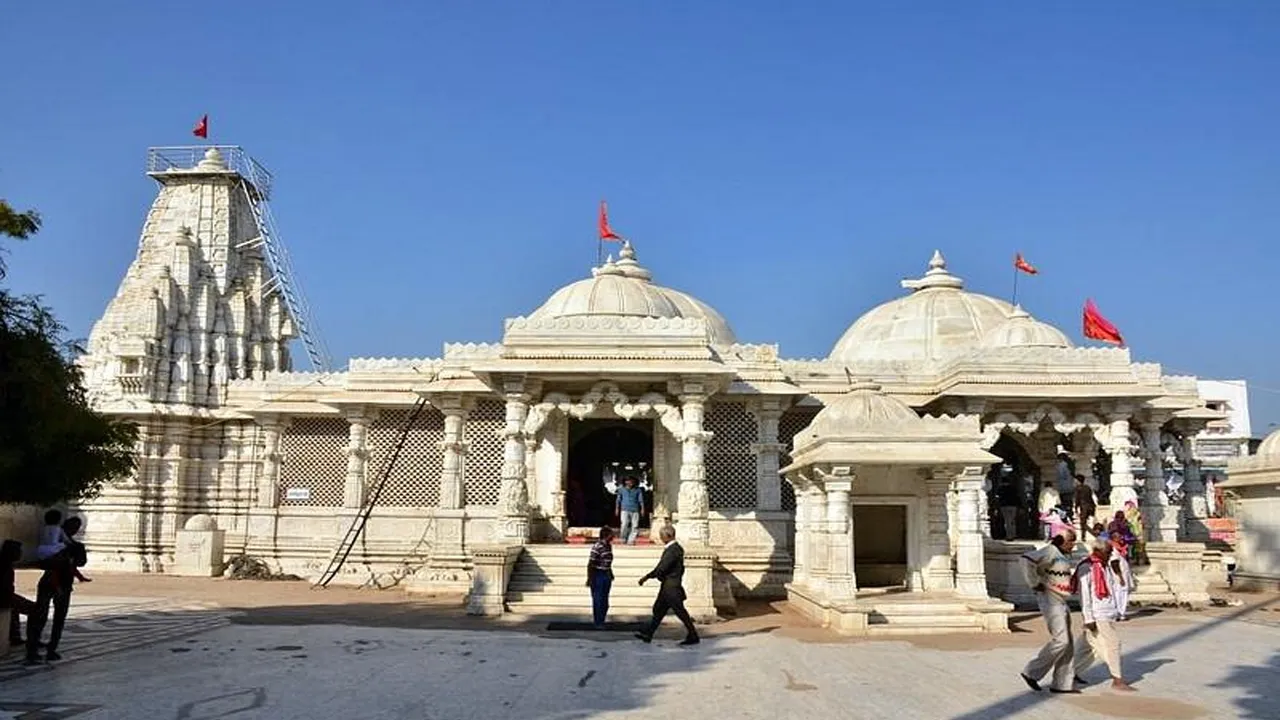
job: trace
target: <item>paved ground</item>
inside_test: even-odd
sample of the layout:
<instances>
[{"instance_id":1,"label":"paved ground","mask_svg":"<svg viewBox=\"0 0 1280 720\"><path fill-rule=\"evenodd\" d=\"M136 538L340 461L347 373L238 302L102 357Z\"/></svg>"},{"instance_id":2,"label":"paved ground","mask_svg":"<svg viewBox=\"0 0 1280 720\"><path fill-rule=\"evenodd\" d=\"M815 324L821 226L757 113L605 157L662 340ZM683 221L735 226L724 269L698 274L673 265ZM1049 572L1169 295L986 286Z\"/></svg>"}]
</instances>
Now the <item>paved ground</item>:
<instances>
[{"instance_id":1,"label":"paved ground","mask_svg":"<svg viewBox=\"0 0 1280 720\"><path fill-rule=\"evenodd\" d=\"M490 623L462 616L454 599L409 602L396 592L311 591L300 585L103 576L80 592L65 647L69 662L31 674L0 675L0 718L101 720L108 719L317 718L649 718L667 715L715 718L837 717L844 718L1280 718L1280 698L1274 689L1280 674L1280 604L1274 596L1240 596L1248 604L1197 613L1169 611L1149 614L1122 626L1126 667L1140 693L1117 697L1100 686L1106 672L1097 667L1088 677L1101 682L1074 698L1030 693L1015 675L1043 638L1043 627L1036 618L1019 618L1019 632L1004 636L937 636L908 641L841 641L807 625L780 605L748 608L748 615L707 629L707 640L697 648L677 648L675 630L648 647L620 633L548 633L544 623Z\"/></svg>"}]
</instances>

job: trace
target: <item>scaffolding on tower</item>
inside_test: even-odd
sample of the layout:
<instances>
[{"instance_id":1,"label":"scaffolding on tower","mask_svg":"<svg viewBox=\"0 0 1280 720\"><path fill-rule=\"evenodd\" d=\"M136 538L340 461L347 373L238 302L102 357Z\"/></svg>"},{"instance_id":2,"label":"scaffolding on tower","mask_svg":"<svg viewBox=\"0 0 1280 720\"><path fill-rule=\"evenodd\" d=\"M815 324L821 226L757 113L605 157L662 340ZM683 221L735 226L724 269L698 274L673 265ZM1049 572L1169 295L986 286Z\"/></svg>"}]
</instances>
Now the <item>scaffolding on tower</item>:
<instances>
[{"instance_id":1,"label":"scaffolding on tower","mask_svg":"<svg viewBox=\"0 0 1280 720\"><path fill-rule=\"evenodd\" d=\"M229 170L237 176L238 189L243 192L254 219L258 236L237 245L239 249L262 248L272 276L263 290L264 297L278 293L287 312L294 322L298 337L302 342L312 370L326 372L331 368L331 358L321 336L304 293L297 283L288 251L282 240L269 204L273 183L272 174L239 146L204 145L173 147L153 147L148 150L147 173L153 175L178 171L198 171L200 162L211 149L217 150Z\"/></svg>"}]
</instances>

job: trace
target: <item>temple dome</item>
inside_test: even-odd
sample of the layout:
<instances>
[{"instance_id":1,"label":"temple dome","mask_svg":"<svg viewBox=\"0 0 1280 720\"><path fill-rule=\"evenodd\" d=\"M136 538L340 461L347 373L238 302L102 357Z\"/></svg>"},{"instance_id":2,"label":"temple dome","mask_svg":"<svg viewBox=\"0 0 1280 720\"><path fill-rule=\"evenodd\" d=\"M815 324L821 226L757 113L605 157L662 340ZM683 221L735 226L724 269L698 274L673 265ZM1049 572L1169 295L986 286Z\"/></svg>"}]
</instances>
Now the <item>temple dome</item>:
<instances>
[{"instance_id":1,"label":"temple dome","mask_svg":"<svg viewBox=\"0 0 1280 720\"><path fill-rule=\"evenodd\" d=\"M1257 449L1256 454L1260 456L1267 455L1280 456L1280 428L1268 435L1260 444Z\"/></svg>"},{"instance_id":2,"label":"temple dome","mask_svg":"<svg viewBox=\"0 0 1280 720\"><path fill-rule=\"evenodd\" d=\"M652 283L652 274L637 261L634 249L629 242L624 242L617 262L610 258L601 266L592 270L593 277L572 283L557 290L539 308L529 315L529 319L547 319L598 316L627 316L631 317L700 319L706 323L709 343L716 346L727 346L736 343L736 336L722 315L705 303L685 293Z\"/></svg>"},{"instance_id":3,"label":"temple dome","mask_svg":"<svg viewBox=\"0 0 1280 720\"><path fill-rule=\"evenodd\" d=\"M989 348L1024 347L1070 348L1072 344L1065 334L1058 329L1033 317L1019 306L1015 306L1008 319L987 333L983 340L983 346Z\"/></svg>"},{"instance_id":4,"label":"temple dome","mask_svg":"<svg viewBox=\"0 0 1280 720\"><path fill-rule=\"evenodd\" d=\"M912 429L922 421L919 415L904 402L881 391L881 386L875 383L863 381L854 383L846 393L832 400L819 411L807 427L798 434L794 442L797 450L824 438L856 436L899 436L906 429Z\"/></svg>"},{"instance_id":5,"label":"temple dome","mask_svg":"<svg viewBox=\"0 0 1280 720\"><path fill-rule=\"evenodd\" d=\"M867 312L854 322L834 346L828 357L831 361L847 364L881 361L918 362L946 359L981 346L984 337L1007 320L1014 313L1014 307L1005 301L964 290L963 280L947 271L945 258L935 250L925 277L902 281L902 286L912 291L909 295L883 304Z\"/></svg>"}]
</instances>

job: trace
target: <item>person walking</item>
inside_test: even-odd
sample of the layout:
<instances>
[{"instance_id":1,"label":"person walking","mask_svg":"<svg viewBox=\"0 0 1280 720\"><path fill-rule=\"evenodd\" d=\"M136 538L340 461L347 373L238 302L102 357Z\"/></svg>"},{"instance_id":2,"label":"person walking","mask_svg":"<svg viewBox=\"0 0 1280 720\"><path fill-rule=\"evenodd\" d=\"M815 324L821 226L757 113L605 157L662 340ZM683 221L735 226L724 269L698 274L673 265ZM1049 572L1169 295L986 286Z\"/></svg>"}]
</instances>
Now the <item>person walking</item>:
<instances>
[{"instance_id":1,"label":"person walking","mask_svg":"<svg viewBox=\"0 0 1280 720\"><path fill-rule=\"evenodd\" d=\"M52 596L53 615L50 632L50 637L46 650L46 659L52 661L61 659L58 649L68 615L75 581L84 582L92 582L90 578L84 576L79 569L87 564L87 554L83 544L76 539L83 526L83 520L78 517L71 517L63 522L62 529L66 545L67 563L61 566L62 574L59 579L59 591Z\"/></svg>"},{"instance_id":2,"label":"person walking","mask_svg":"<svg viewBox=\"0 0 1280 720\"><path fill-rule=\"evenodd\" d=\"M616 497L615 515L620 519L620 536L627 545L634 545L639 531L641 517L645 514L644 491L638 485L637 479L633 476L629 476L624 479L623 486L619 488Z\"/></svg>"},{"instance_id":3,"label":"person walking","mask_svg":"<svg viewBox=\"0 0 1280 720\"><path fill-rule=\"evenodd\" d=\"M646 629L636 633L636 637L646 643L650 643L660 624L668 612L673 612L685 627L686 636L680 645L695 645L701 642L692 620L684 606L684 602L687 596L682 584L684 569L684 550L675 540L675 529L670 525L663 525L658 536L664 543L664 549L656 567L638 581L641 586L648 580L656 578L661 582L653 608L652 619Z\"/></svg>"},{"instance_id":4,"label":"person walking","mask_svg":"<svg viewBox=\"0 0 1280 720\"><path fill-rule=\"evenodd\" d=\"M1074 502L1078 520L1082 533L1091 526L1097 510L1096 498L1092 489L1086 482L1083 475L1075 475Z\"/></svg>"},{"instance_id":5,"label":"person walking","mask_svg":"<svg viewBox=\"0 0 1280 720\"><path fill-rule=\"evenodd\" d=\"M596 628L603 628L609 607L609 596L614 575L611 568L613 560L612 544L614 531L608 526L600 528L598 541L591 547L587 571L587 584L590 589L592 597L593 623Z\"/></svg>"},{"instance_id":6,"label":"person walking","mask_svg":"<svg viewBox=\"0 0 1280 720\"><path fill-rule=\"evenodd\" d=\"M1116 543L1105 533L1100 533L1098 538L1107 542L1111 545L1112 550L1108 561L1117 578L1117 582L1114 588L1116 605L1118 613L1116 621L1125 621L1127 617L1127 612L1129 596L1136 588L1136 582L1132 573L1131 565L1122 552L1118 552Z\"/></svg>"},{"instance_id":7,"label":"person walking","mask_svg":"<svg viewBox=\"0 0 1280 720\"><path fill-rule=\"evenodd\" d=\"M22 543L14 540L6 539L0 547L0 608L8 608L10 612L9 643L12 648L25 644L21 632L21 615L29 616L36 606L34 602L16 593L16 579L15 566L22 558Z\"/></svg>"},{"instance_id":8,"label":"person walking","mask_svg":"<svg viewBox=\"0 0 1280 720\"><path fill-rule=\"evenodd\" d=\"M1037 603L1050 633L1050 639L1022 671L1021 678L1034 691L1041 691L1040 681L1052 671L1051 693L1075 693L1073 682L1073 647L1068 600L1074 591L1073 580L1074 567L1070 554L1076 543L1076 533L1070 526L1057 525L1051 543L1022 555L1023 570L1028 583L1036 593Z\"/></svg>"},{"instance_id":9,"label":"person walking","mask_svg":"<svg viewBox=\"0 0 1280 720\"><path fill-rule=\"evenodd\" d=\"M1076 681L1082 683L1081 675L1100 659L1107 665L1112 681L1112 690L1131 692L1136 690L1123 680L1121 665L1121 645L1114 624L1120 616L1117 592L1124 582L1118 571L1118 566L1112 563L1113 548L1108 538L1102 537L1093 541L1090 555L1077 565L1074 576L1079 588L1080 602L1084 626L1082 643L1074 660Z\"/></svg>"}]
</instances>

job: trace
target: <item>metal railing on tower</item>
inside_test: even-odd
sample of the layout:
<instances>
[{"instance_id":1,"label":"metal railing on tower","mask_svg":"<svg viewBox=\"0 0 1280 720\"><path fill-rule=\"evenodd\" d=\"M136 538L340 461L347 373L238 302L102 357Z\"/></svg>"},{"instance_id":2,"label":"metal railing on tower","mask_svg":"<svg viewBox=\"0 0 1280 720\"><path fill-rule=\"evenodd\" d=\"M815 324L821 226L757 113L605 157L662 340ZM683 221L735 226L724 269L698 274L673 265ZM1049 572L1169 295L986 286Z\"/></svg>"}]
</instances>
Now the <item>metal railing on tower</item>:
<instances>
[{"instance_id":1,"label":"metal railing on tower","mask_svg":"<svg viewBox=\"0 0 1280 720\"><path fill-rule=\"evenodd\" d=\"M295 274L287 248L283 242L269 204L274 181L270 172L239 146L204 145L200 146L152 147L147 151L147 173L152 176L182 173L198 173L208 171L202 164L210 150L216 150L225 165L226 171L237 175L239 188L244 194L254 219L258 236L237 246L241 249L261 246L272 276L263 290L264 296L277 292L295 326L297 336L302 342L312 370L327 371L331 368L331 359L305 295L295 279Z\"/></svg>"}]
</instances>

